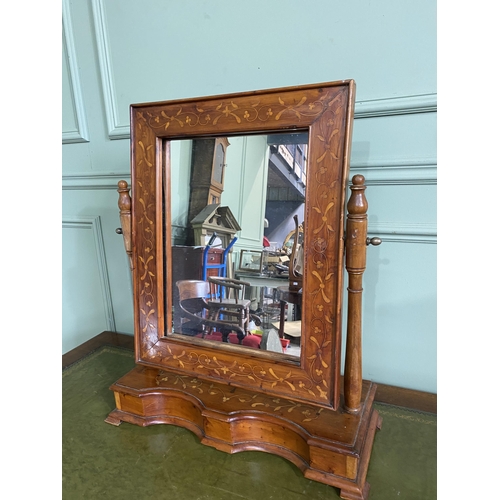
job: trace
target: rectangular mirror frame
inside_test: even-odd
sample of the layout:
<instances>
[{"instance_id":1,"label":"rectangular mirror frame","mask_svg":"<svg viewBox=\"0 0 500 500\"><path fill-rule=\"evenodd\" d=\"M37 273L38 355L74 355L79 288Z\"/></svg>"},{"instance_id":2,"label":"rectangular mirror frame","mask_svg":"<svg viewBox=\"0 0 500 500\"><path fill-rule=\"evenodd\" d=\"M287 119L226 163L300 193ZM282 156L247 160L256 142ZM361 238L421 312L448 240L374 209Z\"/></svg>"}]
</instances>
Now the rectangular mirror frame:
<instances>
[{"instance_id":1,"label":"rectangular mirror frame","mask_svg":"<svg viewBox=\"0 0 500 500\"><path fill-rule=\"evenodd\" d=\"M355 84L352 79L337 82L190 99L131 105L132 227L135 351L137 364L166 370L336 409L340 399L341 335L345 207L346 185L348 176L355 93ZM304 130L309 132L309 161L307 175L304 232L305 241L302 319L303 323L302 348L300 363L230 346L222 346L216 349L175 336L166 335L165 326L171 324L171 312L165 309L164 290L173 290L168 264L171 260L171 231L169 213L170 175L169 140ZM163 240L164 223L167 245Z\"/></svg>"}]
</instances>

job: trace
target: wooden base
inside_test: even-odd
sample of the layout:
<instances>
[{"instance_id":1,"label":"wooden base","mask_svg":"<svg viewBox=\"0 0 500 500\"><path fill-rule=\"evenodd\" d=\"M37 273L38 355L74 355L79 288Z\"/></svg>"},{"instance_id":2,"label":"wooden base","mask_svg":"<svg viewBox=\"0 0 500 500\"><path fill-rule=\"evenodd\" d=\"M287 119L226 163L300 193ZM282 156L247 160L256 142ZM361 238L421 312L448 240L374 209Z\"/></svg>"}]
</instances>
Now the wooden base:
<instances>
[{"instance_id":1,"label":"wooden base","mask_svg":"<svg viewBox=\"0 0 500 500\"><path fill-rule=\"evenodd\" d=\"M250 450L269 452L289 460L301 470L306 478L340 488L340 498L352 500L367 500L369 491L366 476L376 429L380 429L382 420L373 406L376 384L363 382L361 411L356 414L350 414L341 409L337 411L251 391L157 369L138 365L109 388L114 391L116 407L106 418L106 422L118 426L122 421L141 426L156 424L172 424L187 428L198 436L202 443L228 453Z\"/></svg>"}]
</instances>

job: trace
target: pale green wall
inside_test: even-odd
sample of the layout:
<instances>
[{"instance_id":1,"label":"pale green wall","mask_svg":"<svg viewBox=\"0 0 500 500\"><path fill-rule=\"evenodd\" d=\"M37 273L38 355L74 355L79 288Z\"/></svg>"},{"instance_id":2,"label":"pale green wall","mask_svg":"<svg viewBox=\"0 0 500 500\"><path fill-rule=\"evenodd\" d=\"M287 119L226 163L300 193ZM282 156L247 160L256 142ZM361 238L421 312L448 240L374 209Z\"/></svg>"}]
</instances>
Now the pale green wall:
<instances>
[{"instance_id":1,"label":"pale green wall","mask_svg":"<svg viewBox=\"0 0 500 500\"><path fill-rule=\"evenodd\" d=\"M114 232L119 225L116 186L119 179L130 180L129 105L135 103L260 89L354 78L357 84L351 172L366 175L368 188L370 236L380 235L385 242L379 247L369 247L364 287L364 377L383 383L436 393L436 102L436 1L423 0L419 2L380 1L300 0L232 0L206 1L63 0L63 90L62 94L63 162L63 318L62 349L64 353L104 330L115 329L120 332L133 334L131 279L121 237Z\"/></svg>"},{"instance_id":2,"label":"pale green wall","mask_svg":"<svg viewBox=\"0 0 500 500\"><path fill-rule=\"evenodd\" d=\"M179 236L183 244L186 235L185 230L188 225L190 177L191 156L192 144L192 140L184 140L180 141L171 141L171 149L170 153L171 167L171 197L170 214L172 225L172 233L174 240L174 244L178 243L175 238Z\"/></svg>"},{"instance_id":3,"label":"pale green wall","mask_svg":"<svg viewBox=\"0 0 500 500\"><path fill-rule=\"evenodd\" d=\"M224 185L224 191L221 197L221 204L229 207L242 229L235 235L239 238L234 246L234 253L239 255L240 249L261 250L264 230L265 205L267 181L268 153L267 135L230 138L230 145L227 149L226 159L227 163Z\"/></svg>"}]
</instances>

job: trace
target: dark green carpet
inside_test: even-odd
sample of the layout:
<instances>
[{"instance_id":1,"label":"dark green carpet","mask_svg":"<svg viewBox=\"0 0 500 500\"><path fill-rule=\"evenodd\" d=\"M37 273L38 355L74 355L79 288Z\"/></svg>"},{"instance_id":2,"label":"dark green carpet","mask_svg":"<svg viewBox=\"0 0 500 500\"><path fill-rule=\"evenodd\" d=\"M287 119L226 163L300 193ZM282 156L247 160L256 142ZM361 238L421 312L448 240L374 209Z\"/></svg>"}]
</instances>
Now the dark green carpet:
<instances>
[{"instance_id":1,"label":"dark green carpet","mask_svg":"<svg viewBox=\"0 0 500 500\"><path fill-rule=\"evenodd\" d=\"M109 386L134 367L133 354L129 351L111 347L104 347L63 371L62 394L63 449L62 470L62 491L64 500L92 499L155 500L228 500L240 499L257 500L340 499L338 489L306 479L294 465L280 457L261 452L246 452L230 455L200 444L198 438L188 430L170 425L156 425L144 428L124 423L117 427L103 422L109 412L114 409L114 398ZM367 480L371 485L370 500L431 500L437 498L436 451L437 420L435 415L420 413L386 405L376 405L383 418L382 430L376 434Z\"/></svg>"}]
</instances>

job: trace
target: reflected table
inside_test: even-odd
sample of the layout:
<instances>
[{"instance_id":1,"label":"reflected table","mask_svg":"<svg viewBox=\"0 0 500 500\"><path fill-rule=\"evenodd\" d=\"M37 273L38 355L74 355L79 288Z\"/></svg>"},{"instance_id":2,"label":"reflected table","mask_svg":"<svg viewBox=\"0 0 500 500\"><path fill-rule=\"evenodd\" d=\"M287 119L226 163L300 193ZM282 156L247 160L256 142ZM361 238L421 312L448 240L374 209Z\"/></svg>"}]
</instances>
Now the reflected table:
<instances>
[{"instance_id":1,"label":"reflected table","mask_svg":"<svg viewBox=\"0 0 500 500\"><path fill-rule=\"evenodd\" d=\"M236 273L236 278L243 281L250 283L251 288L249 297L251 300L255 299L258 303L257 310L257 314L264 314L263 321L266 328L271 326L271 318L274 314L272 308L266 307L266 296L265 289L268 288L274 289L272 295L277 302L278 300L276 291L280 288L288 288L283 286L288 283L288 277L271 276L260 274L240 273ZM270 302L274 301L271 297ZM280 312L283 314L284 310Z\"/></svg>"},{"instance_id":2,"label":"reflected table","mask_svg":"<svg viewBox=\"0 0 500 500\"><path fill-rule=\"evenodd\" d=\"M250 275L252 274L236 273L237 279L248 282L251 286L260 287L270 287L277 288L282 287L283 283L288 283L288 277L281 278L277 276L272 276L256 274Z\"/></svg>"}]
</instances>

